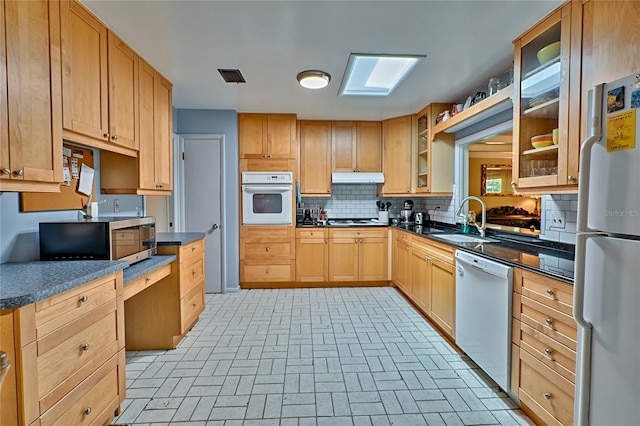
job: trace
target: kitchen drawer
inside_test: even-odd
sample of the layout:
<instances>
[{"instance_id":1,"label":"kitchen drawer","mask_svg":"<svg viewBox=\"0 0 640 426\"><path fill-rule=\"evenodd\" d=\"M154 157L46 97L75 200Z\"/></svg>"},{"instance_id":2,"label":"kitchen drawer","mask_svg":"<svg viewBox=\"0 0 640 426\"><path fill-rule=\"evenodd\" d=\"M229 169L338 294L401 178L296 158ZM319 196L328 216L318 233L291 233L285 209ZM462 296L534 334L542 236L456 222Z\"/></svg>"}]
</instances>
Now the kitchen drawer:
<instances>
[{"instance_id":1,"label":"kitchen drawer","mask_svg":"<svg viewBox=\"0 0 640 426\"><path fill-rule=\"evenodd\" d=\"M525 350L539 361L573 383L575 384L576 352L570 349L547 336L539 332L525 324L520 326L521 336L520 346L522 350Z\"/></svg>"},{"instance_id":2,"label":"kitchen drawer","mask_svg":"<svg viewBox=\"0 0 640 426\"><path fill-rule=\"evenodd\" d=\"M181 333L184 334L195 322L204 309L205 303L204 282L202 282L190 291L185 297L180 300L181 308Z\"/></svg>"},{"instance_id":3,"label":"kitchen drawer","mask_svg":"<svg viewBox=\"0 0 640 426\"><path fill-rule=\"evenodd\" d=\"M377 229L365 228L329 229L329 238L386 238L388 235L388 228L384 227L385 228L375 228Z\"/></svg>"},{"instance_id":4,"label":"kitchen drawer","mask_svg":"<svg viewBox=\"0 0 640 426\"><path fill-rule=\"evenodd\" d=\"M139 278L128 283L124 287L123 291L124 297L124 301L128 299L154 284L163 278L168 276L171 272L171 264L167 264Z\"/></svg>"},{"instance_id":5,"label":"kitchen drawer","mask_svg":"<svg viewBox=\"0 0 640 426\"><path fill-rule=\"evenodd\" d=\"M577 330L577 326L573 318L568 315L528 298L523 295L521 298L521 307L520 316L522 324L526 324L535 330L555 340L573 350L576 351Z\"/></svg>"},{"instance_id":6,"label":"kitchen drawer","mask_svg":"<svg viewBox=\"0 0 640 426\"><path fill-rule=\"evenodd\" d=\"M263 263L256 263L249 261L241 261L241 268L240 273L242 282L273 282L294 281L295 277L295 261L278 261L274 260L267 264Z\"/></svg>"},{"instance_id":7,"label":"kitchen drawer","mask_svg":"<svg viewBox=\"0 0 640 426\"><path fill-rule=\"evenodd\" d=\"M119 407L118 384L118 356L115 355L50 409L40 417L40 426L95 425L107 424L113 417L115 410Z\"/></svg>"},{"instance_id":8,"label":"kitchen drawer","mask_svg":"<svg viewBox=\"0 0 640 426\"><path fill-rule=\"evenodd\" d=\"M574 396L576 386L537 360L526 351L520 350L520 377L519 398L524 404L533 408L535 413L550 425L573 425Z\"/></svg>"},{"instance_id":9,"label":"kitchen drawer","mask_svg":"<svg viewBox=\"0 0 640 426\"><path fill-rule=\"evenodd\" d=\"M288 241L257 242L253 241L243 241L242 244L243 249L242 251L244 260L282 260L295 259L295 239L288 239Z\"/></svg>"},{"instance_id":10,"label":"kitchen drawer","mask_svg":"<svg viewBox=\"0 0 640 426\"><path fill-rule=\"evenodd\" d=\"M35 303L36 336L38 339L72 321L111 300L115 300L117 292L116 285L116 281L113 275L94 281L77 288L70 290Z\"/></svg>"},{"instance_id":11,"label":"kitchen drawer","mask_svg":"<svg viewBox=\"0 0 640 426\"><path fill-rule=\"evenodd\" d=\"M412 239L412 235L407 232L398 230L399 229L394 229L393 232L393 237L396 241L400 241L408 243L410 243Z\"/></svg>"},{"instance_id":12,"label":"kitchen drawer","mask_svg":"<svg viewBox=\"0 0 640 426\"><path fill-rule=\"evenodd\" d=\"M188 294L197 285L204 280L204 260L200 258L187 267L183 265L180 269L180 298L182 298Z\"/></svg>"},{"instance_id":13,"label":"kitchen drawer","mask_svg":"<svg viewBox=\"0 0 640 426\"><path fill-rule=\"evenodd\" d=\"M37 355L36 362L38 381L38 398L40 402L40 411L44 412L53 405L64 395L88 376L96 368L118 352L118 344L116 330L116 300L108 303L37 341Z\"/></svg>"},{"instance_id":14,"label":"kitchen drawer","mask_svg":"<svg viewBox=\"0 0 640 426\"><path fill-rule=\"evenodd\" d=\"M523 295L546 305L568 315L572 315L573 297L573 286L569 284L565 283L524 270L520 272L522 276L520 286L517 282L514 286L520 287L519 292Z\"/></svg>"},{"instance_id":15,"label":"kitchen drawer","mask_svg":"<svg viewBox=\"0 0 640 426\"><path fill-rule=\"evenodd\" d=\"M434 257L451 265L455 264L454 253L454 249L448 246L436 243L428 242L424 239L419 239L417 238L412 240L412 246L425 252L431 257Z\"/></svg>"},{"instance_id":16,"label":"kitchen drawer","mask_svg":"<svg viewBox=\"0 0 640 426\"><path fill-rule=\"evenodd\" d=\"M242 226L240 232L240 237L241 239L245 238L254 241L260 241L267 242L279 240L285 240L289 238L295 238L295 227L291 226Z\"/></svg>"},{"instance_id":17,"label":"kitchen drawer","mask_svg":"<svg viewBox=\"0 0 640 426\"><path fill-rule=\"evenodd\" d=\"M184 246L180 246L178 253L178 261L180 265L187 265L191 263L196 259L204 256L204 239L201 239L194 242Z\"/></svg>"},{"instance_id":18,"label":"kitchen drawer","mask_svg":"<svg viewBox=\"0 0 640 426\"><path fill-rule=\"evenodd\" d=\"M299 227L296 231L296 239L321 239L328 238L328 229L318 228L308 229L299 229Z\"/></svg>"}]
</instances>

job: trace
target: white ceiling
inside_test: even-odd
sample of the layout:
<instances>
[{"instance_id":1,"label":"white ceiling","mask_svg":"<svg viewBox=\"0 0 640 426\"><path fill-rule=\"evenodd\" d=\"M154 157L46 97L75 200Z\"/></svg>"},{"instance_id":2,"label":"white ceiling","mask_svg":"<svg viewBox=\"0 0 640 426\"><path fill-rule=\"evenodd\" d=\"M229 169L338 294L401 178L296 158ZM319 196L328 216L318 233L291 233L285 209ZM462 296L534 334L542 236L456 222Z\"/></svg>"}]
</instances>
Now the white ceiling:
<instances>
[{"instance_id":1,"label":"white ceiling","mask_svg":"<svg viewBox=\"0 0 640 426\"><path fill-rule=\"evenodd\" d=\"M428 103L460 101L486 83L491 76L499 76L511 65L513 54L512 41L560 4L563 0L464 1L190 1L81 0L84 4L149 62L174 83L173 102L176 108L215 109L232 109L241 112L296 112L301 119L337 119L378 120L416 112ZM427 55L403 84L388 98L338 97L338 91L350 52L359 53L403 53ZM332 80L327 88L317 91L303 89L297 85L296 74L307 69L321 69L331 74ZM224 83L217 68L239 68L248 83L239 85Z\"/></svg>"}]
</instances>

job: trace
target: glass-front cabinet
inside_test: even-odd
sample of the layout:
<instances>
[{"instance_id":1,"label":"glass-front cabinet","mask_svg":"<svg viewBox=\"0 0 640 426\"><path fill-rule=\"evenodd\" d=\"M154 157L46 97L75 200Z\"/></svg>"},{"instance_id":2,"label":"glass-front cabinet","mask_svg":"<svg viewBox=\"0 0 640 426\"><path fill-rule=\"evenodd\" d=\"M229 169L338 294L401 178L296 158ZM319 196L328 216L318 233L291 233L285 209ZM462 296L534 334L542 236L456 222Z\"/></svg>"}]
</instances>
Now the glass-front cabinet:
<instances>
[{"instance_id":1,"label":"glass-front cabinet","mask_svg":"<svg viewBox=\"0 0 640 426\"><path fill-rule=\"evenodd\" d=\"M571 2L546 18L514 42L514 65L515 73L514 98L514 132L513 185L520 192L534 191L543 188L548 192L565 192L577 189L577 181L579 146L579 113L571 112L580 110L580 92L573 93L572 79L580 79L580 43L572 47L572 29Z\"/></svg>"},{"instance_id":2,"label":"glass-front cabinet","mask_svg":"<svg viewBox=\"0 0 640 426\"><path fill-rule=\"evenodd\" d=\"M413 181L416 194L431 195L452 195L453 175L453 152L454 140L452 134L434 133L433 129L436 124L436 117L441 113L451 108L451 104L435 103L428 105L415 115L417 135L413 148L413 154L415 171Z\"/></svg>"}]
</instances>

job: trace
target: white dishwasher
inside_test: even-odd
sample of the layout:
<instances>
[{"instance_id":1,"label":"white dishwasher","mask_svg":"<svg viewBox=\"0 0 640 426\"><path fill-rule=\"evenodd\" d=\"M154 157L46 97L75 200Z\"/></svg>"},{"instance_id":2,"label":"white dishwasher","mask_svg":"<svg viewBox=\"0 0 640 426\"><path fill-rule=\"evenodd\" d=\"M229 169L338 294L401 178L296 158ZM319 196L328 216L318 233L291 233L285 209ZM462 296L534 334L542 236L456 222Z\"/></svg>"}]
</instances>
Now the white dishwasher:
<instances>
[{"instance_id":1,"label":"white dishwasher","mask_svg":"<svg viewBox=\"0 0 640 426\"><path fill-rule=\"evenodd\" d=\"M456 284L456 344L504 390L509 392L512 310L513 268L461 250L455 252L457 273Z\"/></svg>"}]
</instances>

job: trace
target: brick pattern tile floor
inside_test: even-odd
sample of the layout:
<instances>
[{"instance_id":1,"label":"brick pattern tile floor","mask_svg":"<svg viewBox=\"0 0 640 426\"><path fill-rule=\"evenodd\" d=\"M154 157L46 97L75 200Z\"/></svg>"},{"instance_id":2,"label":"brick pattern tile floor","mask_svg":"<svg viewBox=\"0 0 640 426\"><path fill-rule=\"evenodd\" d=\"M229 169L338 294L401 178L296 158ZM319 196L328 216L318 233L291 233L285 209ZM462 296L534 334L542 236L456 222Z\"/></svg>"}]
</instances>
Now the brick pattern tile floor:
<instances>
[{"instance_id":1,"label":"brick pattern tile floor","mask_svg":"<svg viewBox=\"0 0 640 426\"><path fill-rule=\"evenodd\" d=\"M442 425L532 425L531 420L467 357L459 352L392 287L348 288L244 290L237 294L207 295L207 306L200 319L175 350L127 352L127 398L113 424L145 425L242 426Z\"/></svg>"}]
</instances>

